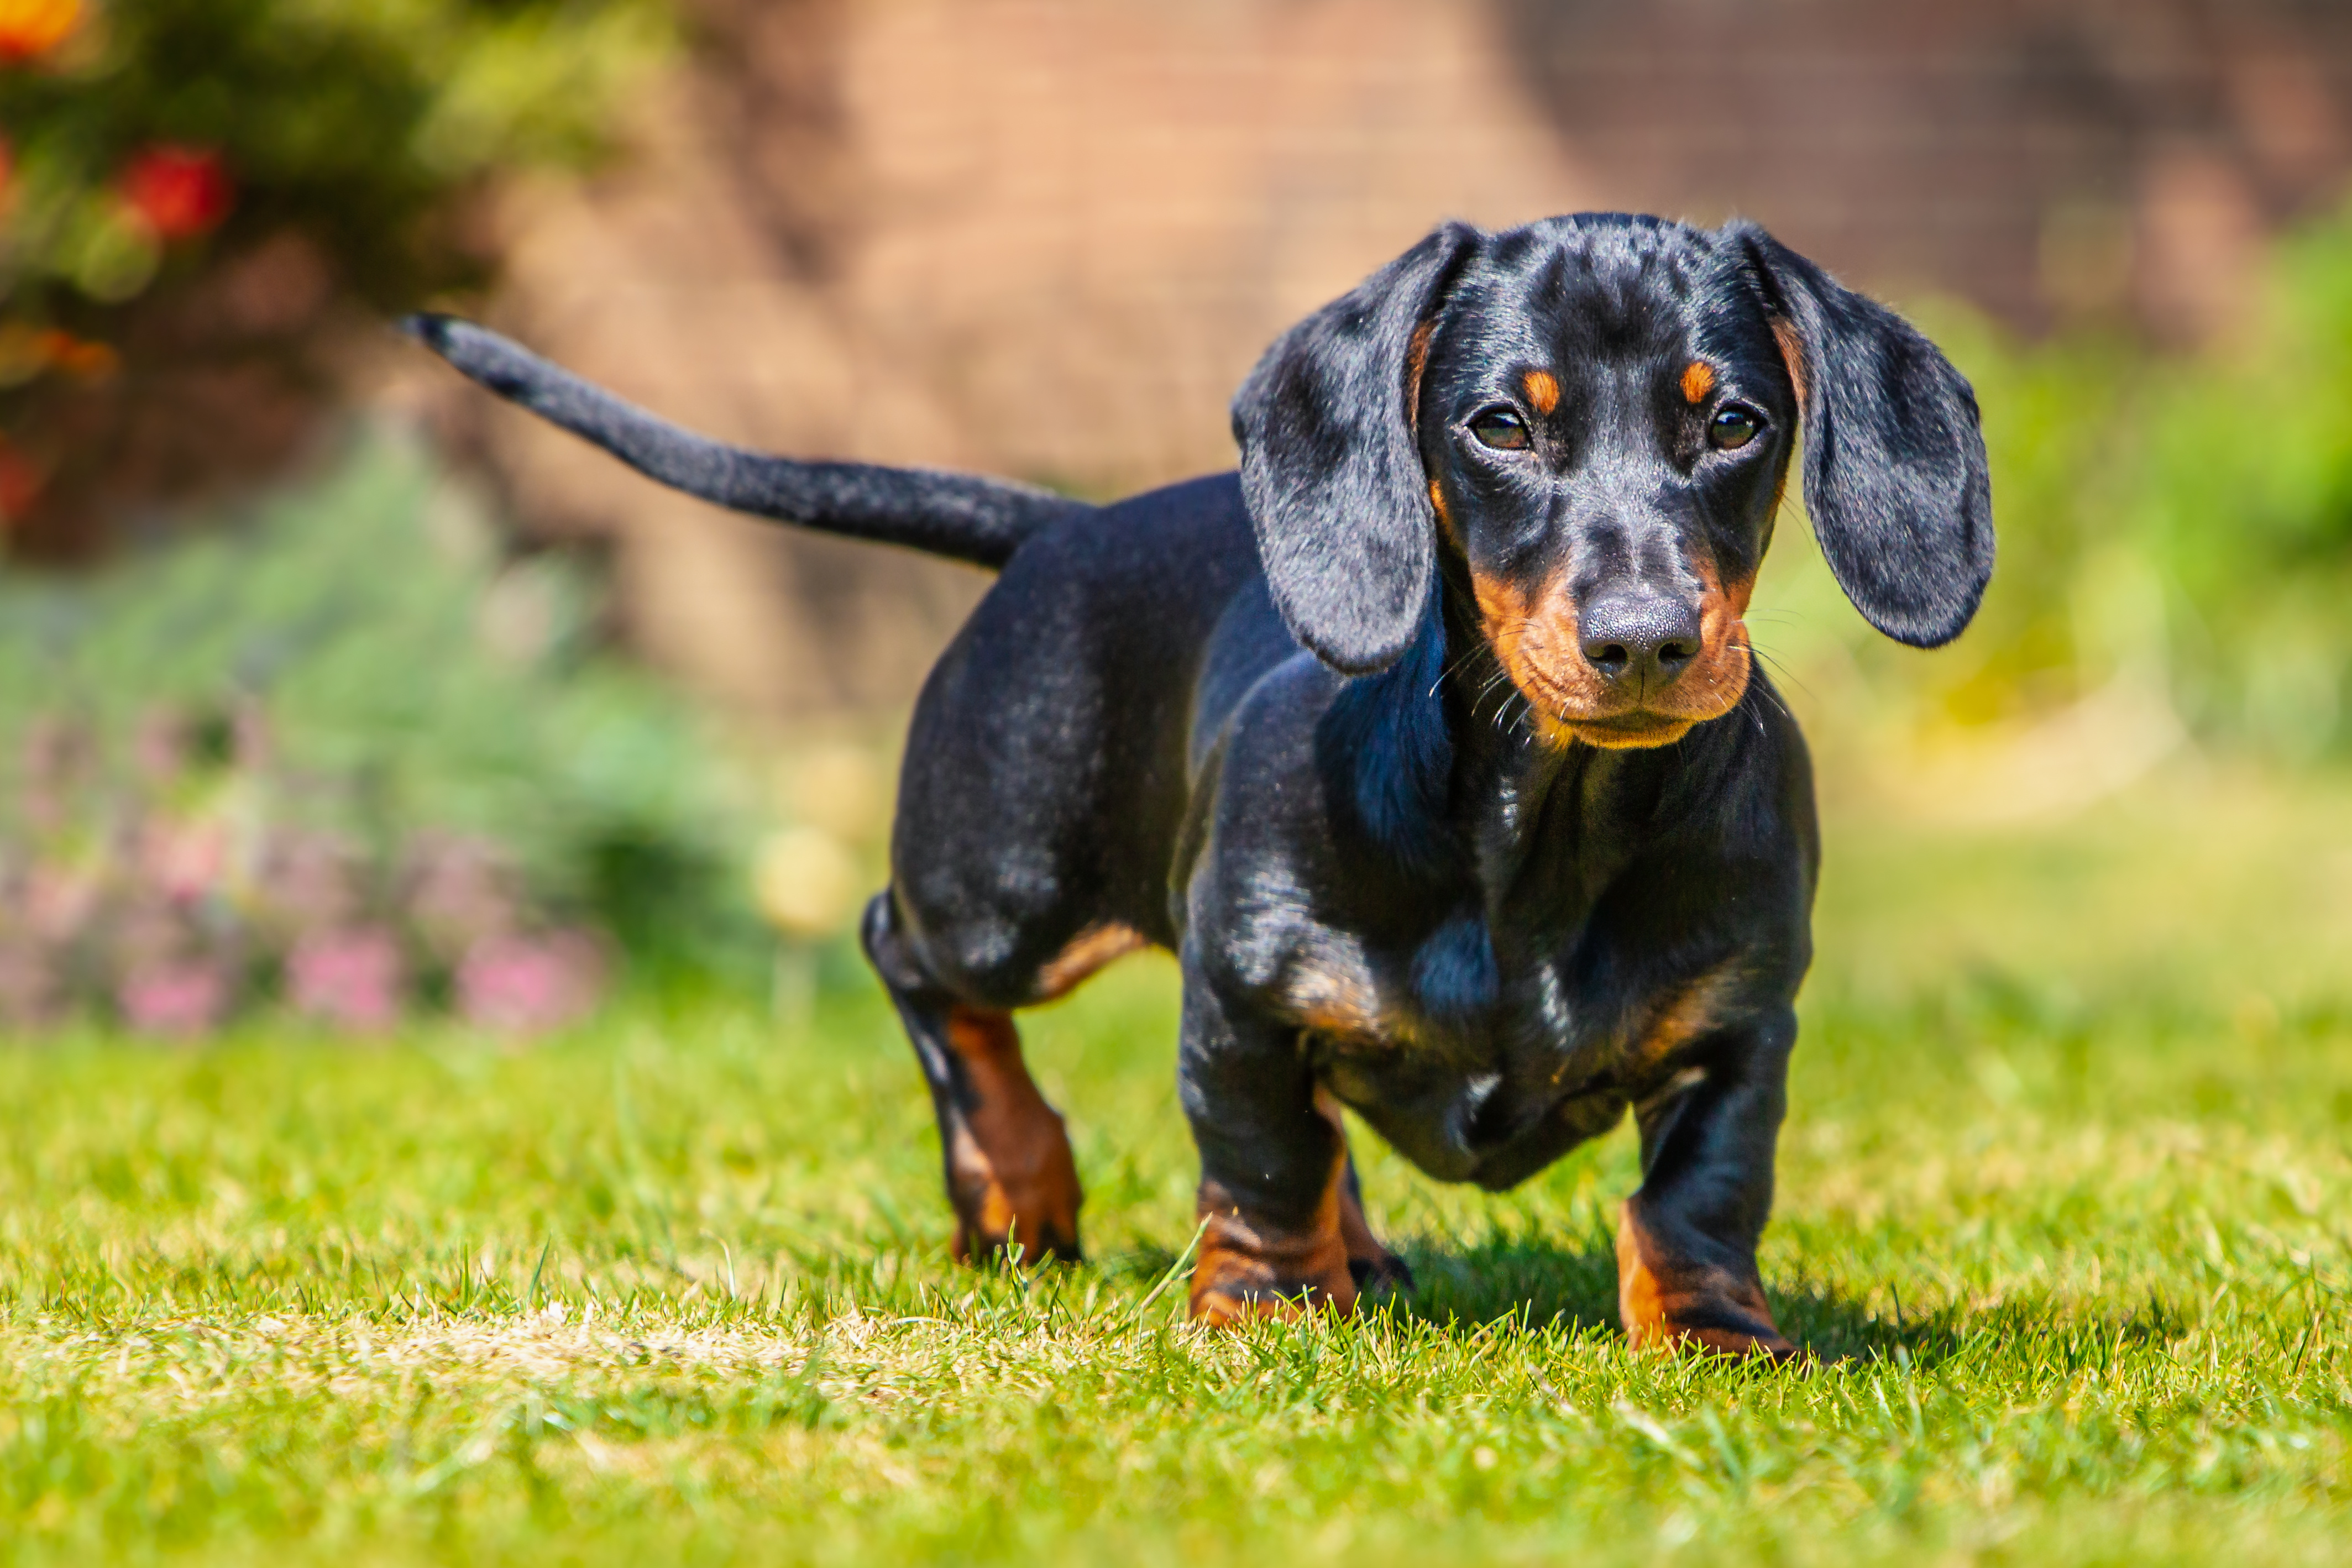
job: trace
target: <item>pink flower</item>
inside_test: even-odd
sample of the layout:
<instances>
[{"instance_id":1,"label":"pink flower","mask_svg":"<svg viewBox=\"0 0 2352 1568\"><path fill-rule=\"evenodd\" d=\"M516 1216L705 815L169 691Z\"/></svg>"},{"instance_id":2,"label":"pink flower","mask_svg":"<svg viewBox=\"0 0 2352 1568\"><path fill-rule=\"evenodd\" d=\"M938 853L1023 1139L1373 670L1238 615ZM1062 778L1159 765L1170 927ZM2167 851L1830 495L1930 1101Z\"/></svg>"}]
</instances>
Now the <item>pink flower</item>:
<instances>
[{"instance_id":1,"label":"pink flower","mask_svg":"<svg viewBox=\"0 0 2352 1568\"><path fill-rule=\"evenodd\" d=\"M380 927L359 927L307 935L297 941L286 960L286 989L290 1005L300 1014L353 1031L383 1032L398 1021L405 986L405 965L399 945L391 933Z\"/></svg>"},{"instance_id":2,"label":"pink flower","mask_svg":"<svg viewBox=\"0 0 2352 1568\"><path fill-rule=\"evenodd\" d=\"M95 740L84 726L54 715L37 716L25 731L18 760L23 812L27 824L37 836L57 834L67 825L75 798L84 793L93 768ZM0 482L0 513L10 510L5 482Z\"/></svg>"},{"instance_id":3,"label":"pink flower","mask_svg":"<svg viewBox=\"0 0 2352 1568\"><path fill-rule=\"evenodd\" d=\"M495 845L475 839L438 833L421 834L411 847L405 899L409 925L435 957L451 964L487 941L512 935L521 920L516 877L505 856Z\"/></svg>"},{"instance_id":4,"label":"pink flower","mask_svg":"<svg viewBox=\"0 0 2352 1568\"><path fill-rule=\"evenodd\" d=\"M218 890L226 870L228 843L225 825L210 821L183 821L155 816L142 825L139 847L140 871L149 888L169 899L182 903L196 901Z\"/></svg>"},{"instance_id":5,"label":"pink flower","mask_svg":"<svg viewBox=\"0 0 2352 1568\"><path fill-rule=\"evenodd\" d=\"M457 975L457 998L460 1015L478 1027L508 1032L526 1033L546 1030L584 1017L597 1004L604 982L604 956L595 939L580 931L557 931L532 935L492 936L476 942L467 951Z\"/></svg>"},{"instance_id":6,"label":"pink flower","mask_svg":"<svg viewBox=\"0 0 2352 1568\"><path fill-rule=\"evenodd\" d=\"M207 926L189 904L149 894L133 898L112 912L108 946L115 1001L124 1021L137 1032L181 1038L201 1035L220 1027L236 1002L242 969L228 934Z\"/></svg>"},{"instance_id":7,"label":"pink flower","mask_svg":"<svg viewBox=\"0 0 2352 1568\"><path fill-rule=\"evenodd\" d=\"M104 890L96 871L83 866L46 862L33 865L20 887L12 891L18 901L16 912L29 929L48 943L64 947L79 940L93 922Z\"/></svg>"},{"instance_id":8,"label":"pink flower","mask_svg":"<svg viewBox=\"0 0 2352 1568\"><path fill-rule=\"evenodd\" d=\"M147 963L128 971L118 987L117 1000L125 1022L137 1032L186 1040L208 1033L218 1028L227 1011L232 990L226 966L219 960L198 956Z\"/></svg>"},{"instance_id":9,"label":"pink flower","mask_svg":"<svg viewBox=\"0 0 2352 1568\"><path fill-rule=\"evenodd\" d=\"M272 832L260 855L253 895L261 919L285 941L308 929L341 929L359 918L362 899L360 855L352 846L332 834L289 828Z\"/></svg>"}]
</instances>

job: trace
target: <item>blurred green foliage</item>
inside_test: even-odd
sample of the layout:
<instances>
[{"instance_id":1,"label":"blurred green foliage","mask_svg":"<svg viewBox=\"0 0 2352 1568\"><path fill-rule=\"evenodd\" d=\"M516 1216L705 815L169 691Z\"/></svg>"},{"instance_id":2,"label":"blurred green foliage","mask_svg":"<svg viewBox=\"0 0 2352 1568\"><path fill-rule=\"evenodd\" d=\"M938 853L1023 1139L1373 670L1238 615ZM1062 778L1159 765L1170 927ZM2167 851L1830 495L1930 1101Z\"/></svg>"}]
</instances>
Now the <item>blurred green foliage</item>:
<instances>
[{"instance_id":1,"label":"blurred green foliage","mask_svg":"<svg viewBox=\"0 0 2352 1568\"><path fill-rule=\"evenodd\" d=\"M639 67L667 47L670 22L662 0L110 0L76 8L75 28L39 58L0 70L0 114L13 165L0 242L0 288L14 316L86 328L90 314L142 290L174 239L193 238L205 223L137 222L123 183L143 148L189 148L218 161L234 197L232 225L257 233L293 225L326 248L345 278L381 300L405 300L458 264L446 226L433 222L446 197L492 171L529 162L575 160L596 149L604 121Z\"/></svg>"},{"instance_id":2,"label":"blurred green foliage","mask_svg":"<svg viewBox=\"0 0 2352 1568\"><path fill-rule=\"evenodd\" d=\"M129 799L140 789L136 737L146 716L171 712L225 727L242 712L266 713L278 809L297 822L371 847L381 862L420 832L488 841L518 867L537 899L593 921L628 951L639 978L663 983L756 977L769 950L744 874L753 812L693 707L648 676L599 652L589 580L558 556L504 559L488 517L406 444L378 434L362 440L326 475L259 505L240 521L195 532L87 580L0 574L0 752L22 769L36 727L63 719L97 740L96 789Z\"/></svg>"},{"instance_id":3,"label":"blurred green foliage","mask_svg":"<svg viewBox=\"0 0 2352 1568\"><path fill-rule=\"evenodd\" d=\"M1966 727L2049 714L2123 681L2158 686L2199 739L2297 763L2352 746L2343 694L2352 672L2352 208L2294 233L2276 246L2239 332L2199 354L2163 358L2123 339L2077 335L2026 345L1958 307L1923 310L1923 324L1975 383L1993 467L2000 561L1979 619L1956 646L1926 658L1871 636L1800 544L1767 602L1761 643L1802 678L1830 659L1920 724Z\"/></svg>"}]
</instances>

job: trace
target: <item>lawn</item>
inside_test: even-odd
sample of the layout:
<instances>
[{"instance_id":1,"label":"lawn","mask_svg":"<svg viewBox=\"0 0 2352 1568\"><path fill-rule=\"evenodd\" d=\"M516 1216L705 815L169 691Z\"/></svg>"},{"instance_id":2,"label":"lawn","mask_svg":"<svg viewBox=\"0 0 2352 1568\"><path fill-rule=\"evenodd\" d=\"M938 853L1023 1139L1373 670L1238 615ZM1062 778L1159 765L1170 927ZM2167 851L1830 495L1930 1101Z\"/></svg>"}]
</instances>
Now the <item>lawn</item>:
<instances>
[{"instance_id":1,"label":"lawn","mask_svg":"<svg viewBox=\"0 0 2352 1568\"><path fill-rule=\"evenodd\" d=\"M198 1051L93 1038L0 1047L0 1538L11 1561L1324 1562L2336 1562L2352 1540L2352 789L2180 764L2087 817L2035 827L1931 832L1856 810L1837 814L1765 1272L1786 1328L1822 1357L1808 1371L1631 1355L1614 1325L1611 1228L1635 1160L1622 1131L1501 1197L1435 1186L1357 1133L1371 1211L1420 1274L1420 1291L1367 1318L1204 1337L1179 1321L1192 1164L1172 1088L1172 974L1139 958L1032 1021L1033 1062L1070 1118L1088 1192L1089 1265L1027 1278L952 1266L926 1099L886 1006L838 959L809 1017L780 1023L748 1004L623 1008L593 1029L525 1051L434 1031L369 1049L268 1029Z\"/></svg>"}]
</instances>

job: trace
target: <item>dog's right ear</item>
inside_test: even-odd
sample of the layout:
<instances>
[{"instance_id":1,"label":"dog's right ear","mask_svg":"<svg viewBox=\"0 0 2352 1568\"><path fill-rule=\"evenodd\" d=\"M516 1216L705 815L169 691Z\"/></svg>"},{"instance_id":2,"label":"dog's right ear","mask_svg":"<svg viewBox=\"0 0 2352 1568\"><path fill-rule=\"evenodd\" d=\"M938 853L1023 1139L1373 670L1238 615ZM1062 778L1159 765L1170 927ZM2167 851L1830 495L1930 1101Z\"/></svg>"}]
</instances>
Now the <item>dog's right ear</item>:
<instances>
[{"instance_id":1,"label":"dog's right ear","mask_svg":"<svg viewBox=\"0 0 2352 1568\"><path fill-rule=\"evenodd\" d=\"M1275 601L1295 638L1330 665L1348 674L1370 673L1393 664L1419 631L1433 578L1435 517L1412 425L1422 364L1415 340L1484 236L1469 225L1451 223L1278 339L1245 380L1233 404L1234 431L1242 453L1241 476L1258 548Z\"/></svg>"}]
</instances>

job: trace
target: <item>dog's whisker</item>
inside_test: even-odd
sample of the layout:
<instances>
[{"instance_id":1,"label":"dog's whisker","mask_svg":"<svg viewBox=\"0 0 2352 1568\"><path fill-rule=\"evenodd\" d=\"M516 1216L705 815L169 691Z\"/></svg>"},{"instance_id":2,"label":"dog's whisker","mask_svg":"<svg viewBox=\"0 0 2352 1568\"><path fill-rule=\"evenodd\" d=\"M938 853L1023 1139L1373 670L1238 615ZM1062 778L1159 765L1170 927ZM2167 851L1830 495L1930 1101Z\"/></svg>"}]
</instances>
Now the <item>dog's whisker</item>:
<instances>
[{"instance_id":1,"label":"dog's whisker","mask_svg":"<svg viewBox=\"0 0 2352 1568\"><path fill-rule=\"evenodd\" d=\"M1769 665L1775 675L1811 699L1816 695L1808 685L1787 662L1769 651L1750 642L1749 648L1752 656ZM1780 705L1784 713L1790 713L1784 700Z\"/></svg>"}]
</instances>

